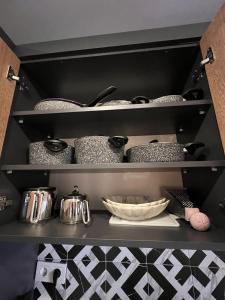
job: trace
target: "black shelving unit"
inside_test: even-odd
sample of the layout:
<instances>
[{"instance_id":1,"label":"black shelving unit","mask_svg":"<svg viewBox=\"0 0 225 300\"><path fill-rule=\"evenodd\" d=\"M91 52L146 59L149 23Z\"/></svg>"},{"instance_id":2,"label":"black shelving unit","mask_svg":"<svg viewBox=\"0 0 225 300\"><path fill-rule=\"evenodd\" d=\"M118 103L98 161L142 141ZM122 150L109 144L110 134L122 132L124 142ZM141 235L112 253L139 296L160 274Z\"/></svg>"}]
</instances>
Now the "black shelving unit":
<instances>
[{"instance_id":1,"label":"black shelving unit","mask_svg":"<svg viewBox=\"0 0 225 300\"><path fill-rule=\"evenodd\" d=\"M15 111L12 115L24 131L30 140L45 138L49 135L56 137L70 138L75 136L92 135L137 135L162 134L167 134L176 133L183 130L190 130L190 128L197 130L200 126L211 105L211 100L196 100L173 103L156 103L129 105L105 106L82 108L75 110L41 111Z\"/></svg>"},{"instance_id":2,"label":"black shelving unit","mask_svg":"<svg viewBox=\"0 0 225 300\"><path fill-rule=\"evenodd\" d=\"M180 169L195 168L211 168L213 172L217 168L225 168L225 160L213 160L211 161L192 161L170 162L161 162L139 163L116 163L110 164L106 163L102 164L92 164L88 165L84 164L76 164L54 165L35 165L29 164L19 165L2 165L1 170L9 173L13 171L39 171L66 172L82 173L83 172L89 173L114 172L138 172L160 171L176 170Z\"/></svg>"},{"instance_id":3,"label":"black shelving unit","mask_svg":"<svg viewBox=\"0 0 225 300\"><path fill-rule=\"evenodd\" d=\"M54 219L38 224L26 224L16 221L0 226L0 240L13 241L43 243L64 243L75 244L102 245L134 247L175 248L196 249L225 250L225 241L224 230L212 227L209 232L198 232L194 230L185 221L179 220L180 227L173 227L169 228L161 227L141 227L110 225L109 222L110 215L106 213L92 213L92 223L88 226L81 224L73 226L59 223L59 219Z\"/></svg>"},{"instance_id":4,"label":"black shelving unit","mask_svg":"<svg viewBox=\"0 0 225 300\"><path fill-rule=\"evenodd\" d=\"M67 174L98 173L145 172L147 177L150 172L181 171L184 187L189 189L193 198L198 200L204 211L214 218L217 228L213 226L206 232L196 232L186 223L180 220L180 228L121 227L109 225L109 215L105 213L100 214L92 213L92 223L88 226L80 225L70 226L62 224L56 219L34 225L25 224L15 220L8 224L0 225L0 240L33 242L90 244L95 245L107 245L173 248L208 249L225 249L224 213L219 204L224 197L224 173L225 161L206 78L194 87L203 88L205 95L203 100L195 100L176 103L156 103L114 106L87 107L76 110L42 111L34 111L33 107L41 98L58 97L73 99L87 104L102 89L112 84L119 88L114 95L110 95L109 99L129 99L138 95L146 95L150 100L164 95L180 94L192 84L192 70L199 66L199 48L196 42L178 41L172 45L163 45L152 48L143 44L140 49L131 45L122 45L116 49L99 49L80 53L62 54L45 57L34 57L30 60L23 59L21 73L26 86L17 88L0 165L0 169L10 189L13 185L17 191L16 198L20 202L18 195L27 187L49 185L51 174L65 173L65 181ZM86 165L75 164L55 166L51 165L27 165L27 151L30 142L45 140L50 137L59 138L74 138L86 135L126 135L131 136L175 134L179 143L203 140L210 150L206 161L159 162Z\"/></svg>"}]
</instances>

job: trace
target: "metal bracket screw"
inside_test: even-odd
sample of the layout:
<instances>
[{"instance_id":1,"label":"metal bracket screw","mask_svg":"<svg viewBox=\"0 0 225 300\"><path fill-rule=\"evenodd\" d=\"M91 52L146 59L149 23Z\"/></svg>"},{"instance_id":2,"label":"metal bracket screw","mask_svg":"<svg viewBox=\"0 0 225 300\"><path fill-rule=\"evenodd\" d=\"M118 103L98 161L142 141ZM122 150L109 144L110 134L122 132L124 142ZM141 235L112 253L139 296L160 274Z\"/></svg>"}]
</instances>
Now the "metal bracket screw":
<instances>
[{"instance_id":1,"label":"metal bracket screw","mask_svg":"<svg viewBox=\"0 0 225 300\"><path fill-rule=\"evenodd\" d=\"M178 130L180 133L184 132L184 129L183 128L179 128Z\"/></svg>"},{"instance_id":2,"label":"metal bracket screw","mask_svg":"<svg viewBox=\"0 0 225 300\"><path fill-rule=\"evenodd\" d=\"M215 167L211 167L211 171L213 172L217 172L218 170L219 169Z\"/></svg>"},{"instance_id":3,"label":"metal bracket screw","mask_svg":"<svg viewBox=\"0 0 225 300\"><path fill-rule=\"evenodd\" d=\"M19 119L18 122L19 124L23 124L24 122L24 120L23 119Z\"/></svg>"},{"instance_id":4,"label":"metal bracket screw","mask_svg":"<svg viewBox=\"0 0 225 300\"><path fill-rule=\"evenodd\" d=\"M200 110L199 113L199 115L205 115L206 112L204 110Z\"/></svg>"},{"instance_id":5,"label":"metal bracket screw","mask_svg":"<svg viewBox=\"0 0 225 300\"><path fill-rule=\"evenodd\" d=\"M7 169L6 174L9 175L13 174L13 171L12 170L8 170Z\"/></svg>"}]
</instances>

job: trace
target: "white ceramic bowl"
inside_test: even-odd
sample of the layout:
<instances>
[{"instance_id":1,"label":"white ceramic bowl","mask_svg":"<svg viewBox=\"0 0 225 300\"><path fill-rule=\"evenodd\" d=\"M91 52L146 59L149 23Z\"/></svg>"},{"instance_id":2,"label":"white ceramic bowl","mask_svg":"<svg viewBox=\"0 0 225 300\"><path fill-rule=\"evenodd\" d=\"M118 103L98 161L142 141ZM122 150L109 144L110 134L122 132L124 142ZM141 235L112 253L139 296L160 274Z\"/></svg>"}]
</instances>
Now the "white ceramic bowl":
<instances>
[{"instance_id":1,"label":"white ceramic bowl","mask_svg":"<svg viewBox=\"0 0 225 300\"><path fill-rule=\"evenodd\" d=\"M115 205L119 207L129 207L133 208L138 207L152 206L164 203L168 199L164 198L154 201L149 201L151 200L145 201L149 198L148 197L142 196L124 196L126 197L120 196L108 196L107 198L103 198L103 200L104 200L110 204ZM122 200L122 197L124 199Z\"/></svg>"},{"instance_id":2,"label":"white ceramic bowl","mask_svg":"<svg viewBox=\"0 0 225 300\"><path fill-rule=\"evenodd\" d=\"M167 200L161 199L162 202L155 205L151 205L151 203L145 204L132 204L114 203L111 201L103 201L103 203L107 210L111 212L114 215L120 218L127 220L145 220L150 219L158 215L164 211L169 203L169 200Z\"/></svg>"}]
</instances>

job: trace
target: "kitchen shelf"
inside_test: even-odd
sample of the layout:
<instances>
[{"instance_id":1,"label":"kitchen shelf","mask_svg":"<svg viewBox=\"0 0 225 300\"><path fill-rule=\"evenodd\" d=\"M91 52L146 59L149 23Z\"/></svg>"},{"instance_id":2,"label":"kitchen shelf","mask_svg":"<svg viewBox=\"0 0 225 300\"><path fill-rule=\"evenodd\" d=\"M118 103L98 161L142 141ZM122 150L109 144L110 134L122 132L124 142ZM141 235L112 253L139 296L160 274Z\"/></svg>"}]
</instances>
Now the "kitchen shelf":
<instances>
[{"instance_id":1,"label":"kitchen shelf","mask_svg":"<svg viewBox=\"0 0 225 300\"><path fill-rule=\"evenodd\" d=\"M0 169L9 173L12 171L42 171L63 172L86 173L126 172L145 172L154 171L161 170L159 171L167 170L171 171L180 169L193 168L225 168L225 160L213 160L211 161L191 161L169 162L162 162L140 163L117 163L111 164L107 163L99 164L89 164L91 165L83 164L76 164L54 165L38 165L26 164L2 165Z\"/></svg>"},{"instance_id":2,"label":"kitchen shelf","mask_svg":"<svg viewBox=\"0 0 225 300\"><path fill-rule=\"evenodd\" d=\"M187 101L179 103L156 103L129 105L107 106L98 107L82 108L78 110L40 111L16 111L11 114L20 125L31 141L37 139L46 139L48 135L58 138L70 138L87 135L141 135L178 133L180 129L199 128L199 127L211 105L211 100L196 100L194 101Z\"/></svg>"},{"instance_id":3,"label":"kitchen shelf","mask_svg":"<svg viewBox=\"0 0 225 300\"><path fill-rule=\"evenodd\" d=\"M7 241L31 242L38 243L66 243L90 245L108 245L112 246L141 247L168 248L174 248L175 244L177 248L194 249L200 249L225 250L225 230L213 227L207 232L198 232L192 229L186 222L181 220L179 228L151 227L139 227L110 225L109 222L110 214L104 213L92 214L92 221L90 225L86 226L82 224L74 225L69 225L61 224L57 218L43 223L35 224L27 224L16 221L0 226L0 241Z\"/></svg>"}]
</instances>

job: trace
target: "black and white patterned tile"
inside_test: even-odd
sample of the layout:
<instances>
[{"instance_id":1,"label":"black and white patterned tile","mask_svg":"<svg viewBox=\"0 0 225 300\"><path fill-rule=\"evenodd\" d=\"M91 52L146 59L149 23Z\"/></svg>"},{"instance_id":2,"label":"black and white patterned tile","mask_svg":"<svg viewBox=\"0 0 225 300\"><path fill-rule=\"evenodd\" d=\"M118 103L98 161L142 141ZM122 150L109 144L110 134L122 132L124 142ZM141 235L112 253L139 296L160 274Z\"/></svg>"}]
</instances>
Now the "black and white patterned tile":
<instances>
[{"instance_id":1,"label":"black and white patterned tile","mask_svg":"<svg viewBox=\"0 0 225 300\"><path fill-rule=\"evenodd\" d=\"M106 261L112 262L116 262L118 263L123 262L132 263L137 262L142 263L146 263L146 257L147 253L152 249L144 248L140 248L122 247L105 247L106 259Z\"/></svg>"},{"instance_id":2,"label":"black and white patterned tile","mask_svg":"<svg viewBox=\"0 0 225 300\"><path fill-rule=\"evenodd\" d=\"M56 285L56 288L52 283L40 282L35 282L34 291L33 300L49 300L53 299L62 300L66 299L66 291L65 286L61 285Z\"/></svg>"},{"instance_id":3,"label":"black and white patterned tile","mask_svg":"<svg viewBox=\"0 0 225 300\"><path fill-rule=\"evenodd\" d=\"M197 267L192 267L193 281L194 288L195 292L195 299L202 300L221 300L225 299L225 269L211 268L213 269Z\"/></svg>"},{"instance_id":4,"label":"black and white patterned tile","mask_svg":"<svg viewBox=\"0 0 225 300\"><path fill-rule=\"evenodd\" d=\"M225 252L219 251L203 250L189 250L190 264L192 266L194 266L202 268L212 268L210 267L224 268L225 270Z\"/></svg>"},{"instance_id":5,"label":"black and white patterned tile","mask_svg":"<svg viewBox=\"0 0 225 300\"><path fill-rule=\"evenodd\" d=\"M106 273L105 262L82 261L78 262L70 260L68 263L68 270L67 277L68 281L66 287L66 299L72 300L73 299L79 299L83 300L92 299L105 299L105 281Z\"/></svg>"},{"instance_id":6,"label":"black and white patterned tile","mask_svg":"<svg viewBox=\"0 0 225 300\"><path fill-rule=\"evenodd\" d=\"M195 299L194 295L193 286L193 280L190 267L182 266L179 267L170 265L148 265L148 271L149 295L150 299L154 300L155 299L167 299L165 300L175 299L179 300L180 299L191 300Z\"/></svg>"},{"instance_id":7,"label":"black and white patterned tile","mask_svg":"<svg viewBox=\"0 0 225 300\"><path fill-rule=\"evenodd\" d=\"M164 264L171 265L179 266L184 265L189 266L190 264L189 254L188 250L182 249L151 249L147 254L147 264L162 265Z\"/></svg>"},{"instance_id":8,"label":"black and white patterned tile","mask_svg":"<svg viewBox=\"0 0 225 300\"><path fill-rule=\"evenodd\" d=\"M41 282L35 282L34 299L45 300L72 300L76 299L87 300L107 300L144 299L153 300L158 299L189 300L198 299L203 300L208 299L212 300L216 299L220 300L225 299L225 252L202 250L139 248L95 246L67 245L53 245L45 244L40 246L38 259L57 262L62 261L67 263L67 268L66 281L65 285L57 285L55 290L52 284Z\"/></svg>"},{"instance_id":9,"label":"black and white patterned tile","mask_svg":"<svg viewBox=\"0 0 225 300\"><path fill-rule=\"evenodd\" d=\"M42 261L50 261L59 262L63 260L67 260L67 246L69 245L53 244L41 244L39 247L39 251L37 260Z\"/></svg>"},{"instance_id":10,"label":"black and white patterned tile","mask_svg":"<svg viewBox=\"0 0 225 300\"><path fill-rule=\"evenodd\" d=\"M67 253L69 261L70 260L79 261L86 260L105 261L105 247L98 246L80 245L75 245L69 249Z\"/></svg>"},{"instance_id":11,"label":"black and white patterned tile","mask_svg":"<svg viewBox=\"0 0 225 300\"><path fill-rule=\"evenodd\" d=\"M147 267L144 265L140 265L138 262L134 263L127 263L107 262L106 265L106 298L104 299L112 299L116 300L123 299L135 299L139 300L144 299L148 300L148 288L147 271Z\"/></svg>"}]
</instances>

